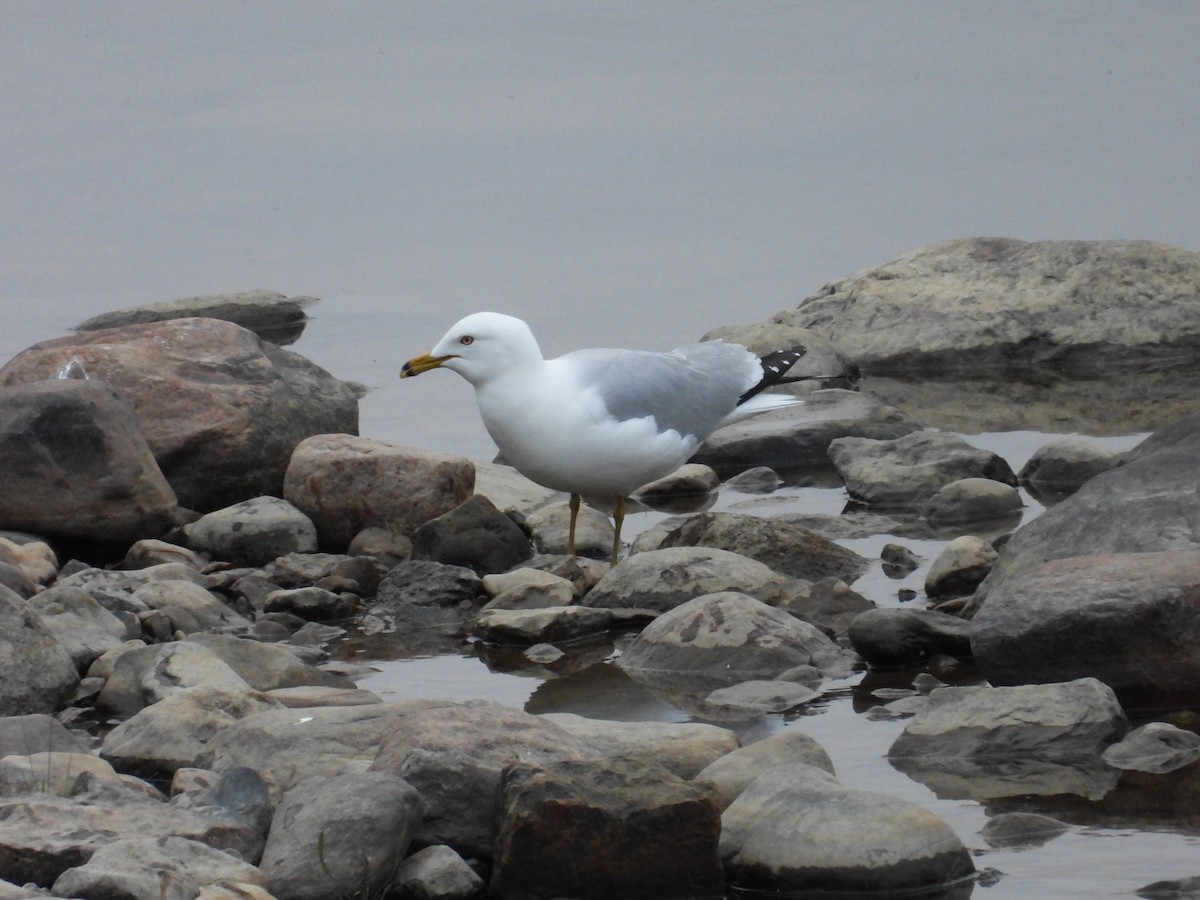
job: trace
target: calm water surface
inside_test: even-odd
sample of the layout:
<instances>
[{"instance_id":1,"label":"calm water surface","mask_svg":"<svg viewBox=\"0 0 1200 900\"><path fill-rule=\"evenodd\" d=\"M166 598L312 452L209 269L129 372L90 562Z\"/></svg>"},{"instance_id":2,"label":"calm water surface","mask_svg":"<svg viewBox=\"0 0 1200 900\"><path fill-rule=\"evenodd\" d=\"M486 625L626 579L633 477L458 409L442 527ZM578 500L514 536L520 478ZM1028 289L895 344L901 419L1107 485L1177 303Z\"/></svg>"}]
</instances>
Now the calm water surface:
<instances>
[{"instance_id":1,"label":"calm water surface","mask_svg":"<svg viewBox=\"0 0 1200 900\"><path fill-rule=\"evenodd\" d=\"M493 454L464 382L449 375L400 385L396 370L465 313L488 307L530 319L548 355L585 345L671 348L722 324L763 320L833 280L937 240L981 234L1025 238L1149 238L1196 249L1200 225L1199 8L1195 4L1020 0L1008 3L622 2L587 4L443 2L143 4L124 0L90 4L6 2L0 40L5 126L0 132L0 362L96 313L123 306L254 287L322 298L298 349L337 375L375 388L362 402L362 434L487 459ZM883 756L901 725L866 719L862 686L850 679L804 715L741 724L746 741L780 728L803 728L826 746L843 780L928 804L1005 877L977 897L1121 897L1156 879L1200 874L1195 821L1165 800L1122 812L1050 798L1029 805L1077 824L1039 850L987 851L977 832L997 807L939 797L889 767ZM384 662L364 685L387 696L487 697L532 711L565 710L607 718L685 720L685 714L631 684L605 659L614 648L593 648L575 671L523 669L505 654ZM1035 430L1001 434L984 422L961 426L1018 467L1046 436ZM921 587L922 569L901 583L873 571L856 586L879 603L896 603L900 587ZM838 512L845 499L839 490L792 489L783 494L798 509ZM724 495L719 508L757 509L753 498ZM874 558L885 536L847 544ZM928 562L940 544L906 541ZM655 521L648 512L631 518L630 533Z\"/></svg>"}]
</instances>

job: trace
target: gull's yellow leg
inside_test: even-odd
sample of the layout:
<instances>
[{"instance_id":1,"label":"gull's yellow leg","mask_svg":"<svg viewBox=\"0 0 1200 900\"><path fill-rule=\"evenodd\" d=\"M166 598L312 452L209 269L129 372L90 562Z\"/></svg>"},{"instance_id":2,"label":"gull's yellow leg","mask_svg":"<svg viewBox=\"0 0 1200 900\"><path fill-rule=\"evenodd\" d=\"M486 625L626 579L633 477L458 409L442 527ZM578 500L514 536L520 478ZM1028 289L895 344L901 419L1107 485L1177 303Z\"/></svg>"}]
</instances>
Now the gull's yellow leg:
<instances>
[{"instance_id":1,"label":"gull's yellow leg","mask_svg":"<svg viewBox=\"0 0 1200 900\"><path fill-rule=\"evenodd\" d=\"M577 517L580 509L580 495L572 493L569 501L570 517L568 541L568 555L573 557L576 555L575 546Z\"/></svg>"},{"instance_id":2,"label":"gull's yellow leg","mask_svg":"<svg viewBox=\"0 0 1200 900\"><path fill-rule=\"evenodd\" d=\"M625 514L626 498L618 496L613 515L614 520L615 532L612 548L611 566L616 566L619 560L619 553L621 545L621 533L623 521Z\"/></svg>"}]
</instances>

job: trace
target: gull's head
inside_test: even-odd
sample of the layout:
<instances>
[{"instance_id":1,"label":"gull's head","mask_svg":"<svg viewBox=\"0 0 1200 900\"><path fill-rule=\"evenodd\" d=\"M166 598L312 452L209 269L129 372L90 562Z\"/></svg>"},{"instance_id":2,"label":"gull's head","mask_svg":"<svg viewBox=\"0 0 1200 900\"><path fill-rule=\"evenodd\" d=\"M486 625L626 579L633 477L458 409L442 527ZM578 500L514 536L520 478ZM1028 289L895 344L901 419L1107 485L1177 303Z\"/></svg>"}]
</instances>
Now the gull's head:
<instances>
[{"instance_id":1,"label":"gull's head","mask_svg":"<svg viewBox=\"0 0 1200 900\"><path fill-rule=\"evenodd\" d=\"M474 385L485 383L510 370L542 360L541 352L531 331L524 321L505 314L483 312L470 315L457 322L428 353L410 359L401 369L400 377L412 377L434 368L445 368L456 372Z\"/></svg>"}]
</instances>

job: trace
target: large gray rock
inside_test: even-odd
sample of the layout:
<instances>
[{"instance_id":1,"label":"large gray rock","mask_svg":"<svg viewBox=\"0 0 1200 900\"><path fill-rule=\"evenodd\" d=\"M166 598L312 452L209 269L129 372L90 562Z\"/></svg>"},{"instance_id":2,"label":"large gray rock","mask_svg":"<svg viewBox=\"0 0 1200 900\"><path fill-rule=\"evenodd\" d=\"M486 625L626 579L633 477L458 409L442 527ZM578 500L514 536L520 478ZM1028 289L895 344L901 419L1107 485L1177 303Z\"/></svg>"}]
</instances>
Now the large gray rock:
<instances>
[{"instance_id":1,"label":"large gray rock","mask_svg":"<svg viewBox=\"0 0 1200 900\"><path fill-rule=\"evenodd\" d=\"M1051 441L1038 448L1017 474L1021 484L1038 494L1072 493L1093 477L1107 471L1119 464L1119 455L1099 447L1082 438L1069 437Z\"/></svg>"},{"instance_id":2,"label":"large gray rock","mask_svg":"<svg viewBox=\"0 0 1200 900\"><path fill-rule=\"evenodd\" d=\"M23 358L19 356L0 372L0 456L5 462L0 469L0 527L98 541L128 541L161 535L173 524L177 497L164 477L127 396L115 386L98 381L53 378L53 372L41 372L41 380L14 378L5 374Z\"/></svg>"},{"instance_id":3,"label":"large gray rock","mask_svg":"<svg viewBox=\"0 0 1200 900\"><path fill-rule=\"evenodd\" d=\"M607 898L711 897L723 893L723 877L717 851L721 823L711 788L682 781L656 765L625 760L587 761L571 760L517 765L506 770L502 781L501 824L497 837L491 888L500 896Z\"/></svg>"},{"instance_id":4,"label":"large gray rock","mask_svg":"<svg viewBox=\"0 0 1200 900\"><path fill-rule=\"evenodd\" d=\"M52 889L55 894L64 897L146 898L153 897L157 900L193 900L204 886L234 883L264 887L267 879L257 867L230 854L195 840L176 835L125 837L100 847L84 864L65 870L54 882Z\"/></svg>"},{"instance_id":5,"label":"large gray rock","mask_svg":"<svg viewBox=\"0 0 1200 900\"><path fill-rule=\"evenodd\" d=\"M711 783L717 789L719 808L723 811L748 786L762 773L773 767L800 763L818 768L835 775L833 765L826 751L811 737L801 732L789 729L734 750L718 758L696 774L695 780Z\"/></svg>"},{"instance_id":6,"label":"large gray rock","mask_svg":"<svg viewBox=\"0 0 1200 900\"><path fill-rule=\"evenodd\" d=\"M871 505L885 507L920 507L946 485L964 478L981 477L1015 486L1016 477L1007 463L994 453L974 447L957 435L940 432L920 431L892 440L875 440L864 438L840 438L830 444L830 457L845 481L848 492L855 499Z\"/></svg>"},{"instance_id":7,"label":"large gray rock","mask_svg":"<svg viewBox=\"0 0 1200 900\"><path fill-rule=\"evenodd\" d=\"M935 243L884 265L855 274L827 286L775 320L812 329L836 343L867 373L921 370L925 372L1023 368L1050 364L1107 373L1115 365L1147 364L1195 357L1200 345L1200 254L1157 243L1141 241L1023 241L993 238L969 238Z\"/></svg>"},{"instance_id":8,"label":"large gray rock","mask_svg":"<svg viewBox=\"0 0 1200 900\"><path fill-rule=\"evenodd\" d=\"M751 782L723 813L720 850L729 883L754 891L856 893L869 884L873 892L898 892L951 884L971 876L974 870L970 854L948 824L923 807L895 797L845 786L827 771L800 762L770 768Z\"/></svg>"},{"instance_id":9,"label":"large gray rock","mask_svg":"<svg viewBox=\"0 0 1200 900\"><path fill-rule=\"evenodd\" d=\"M200 296L137 306L103 313L88 319L75 327L75 331L94 331L122 326L194 317L214 318L232 322L255 333L261 338L282 346L293 343L303 332L308 320L305 308L318 301L311 297L290 297L264 290L249 291Z\"/></svg>"},{"instance_id":10,"label":"large gray rock","mask_svg":"<svg viewBox=\"0 0 1200 900\"><path fill-rule=\"evenodd\" d=\"M1100 755L1106 747L1121 739L1127 729L1126 717L1112 690L1097 680L1088 678L1065 683L1014 687L944 687L933 690L889 750L888 759L894 767L934 790L940 797L987 799L1028 795L1075 794L1097 800L1115 787L1120 773L1102 761Z\"/></svg>"},{"instance_id":11,"label":"large gray rock","mask_svg":"<svg viewBox=\"0 0 1200 900\"><path fill-rule=\"evenodd\" d=\"M90 378L107 382L120 390L133 406L146 441L182 506L203 511L220 508L250 497L281 494L287 464L296 445L309 435L357 431L357 397L353 389L303 357L266 342L238 325L210 318L188 318L95 331L43 342L22 352L0 370L0 388L53 378L64 366L75 365Z\"/></svg>"},{"instance_id":12,"label":"large gray rock","mask_svg":"<svg viewBox=\"0 0 1200 900\"><path fill-rule=\"evenodd\" d=\"M1132 553L1085 556L1048 562L1034 569L1012 575L991 592L972 622L971 645L978 665L992 684L1004 685L1062 681L1089 676L1101 679L1133 707L1192 704L1200 695L1200 550L1176 550L1153 553Z\"/></svg>"},{"instance_id":13,"label":"large gray rock","mask_svg":"<svg viewBox=\"0 0 1200 900\"><path fill-rule=\"evenodd\" d=\"M347 689L355 687L352 680L325 671L302 661L288 647L225 635L213 634L195 634L188 636L187 641L206 647L227 664L255 690L266 691L309 685Z\"/></svg>"},{"instance_id":14,"label":"large gray rock","mask_svg":"<svg viewBox=\"0 0 1200 900\"><path fill-rule=\"evenodd\" d=\"M540 717L497 705L488 704L435 709L414 714L384 739L370 770L397 774L418 789L425 807L424 820L413 838L422 844L448 844L464 855L490 857L496 834L496 797L504 768L519 763L534 765L560 760L594 758L595 754L585 743L564 729Z\"/></svg>"},{"instance_id":15,"label":"large gray rock","mask_svg":"<svg viewBox=\"0 0 1200 900\"><path fill-rule=\"evenodd\" d=\"M287 792L276 813L260 865L267 877L270 893L281 900L326 900L331 897L376 896L388 885L408 849L412 835L422 815L419 794L402 778L382 772L368 772L305 779Z\"/></svg>"},{"instance_id":16,"label":"large gray rock","mask_svg":"<svg viewBox=\"0 0 1200 900\"><path fill-rule=\"evenodd\" d=\"M23 716L35 713L53 713L79 682L79 675L67 650L20 596L6 588L0 587L0 716Z\"/></svg>"},{"instance_id":17,"label":"large gray rock","mask_svg":"<svg viewBox=\"0 0 1200 900\"><path fill-rule=\"evenodd\" d=\"M699 596L656 618L630 644L617 662L635 680L675 694L706 695L714 689L753 679L772 679L795 667L805 665L830 674L848 674L851 657L815 627L747 595L732 590Z\"/></svg>"},{"instance_id":18,"label":"large gray rock","mask_svg":"<svg viewBox=\"0 0 1200 900\"><path fill-rule=\"evenodd\" d=\"M804 405L760 414L717 431L693 454L692 461L709 465L723 476L733 475L751 468L765 465L782 472L802 468L830 466L829 447L833 440L844 437L859 437L875 439L893 439L922 428L921 423L900 409L858 392L841 389L830 389L815 392L806 396Z\"/></svg>"},{"instance_id":19,"label":"large gray rock","mask_svg":"<svg viewBox=\"0 0 1200 900\"><path fill-rule=\"evenodd\" d=\"M183 529L185 540L192 549L209 554L210 558L240 566L262 566L285 554L315 552L318 548L316 528L308 517L285 500L265 496L245 500L232 506L206 514Z\"/></svg>"},{"instance_id":20,"label":"large gray rock","mask_svg":"<svg viewBox=\"0 0 1200 900\"><path fill-rule=\"evenodd\" d=\"M1194 550L1200 543L1200 494L1194 489L1200 472L1200 412L1160 429L1122 457L1121 466L1090 478L1073 494L1018 530L1006 544L1003 553L976 597L981 600L1013 574L1031 569L1049 560L1115 553L1136 553L1175 550Z\"/></svg>"},{"instance_id":21,"label":"large gray rock","mask_svg":"<svg viewBox=\"0 0 1200 900\"><path fill-rule=\"evenodd\" d=\"M738 591L775 606L784 601L795 584L795 580L777 572L760 562L730 551L711 547L671 547L637 553L621 561L583 598L583 605L591 607L663 613L702 595L723 591Z\"/></svg>"},{"instance_id":22,"label":"large gray rock","mask_svg":"<svg viewBox=\"0 0 1200 900\"><path fill-rule=\"evenodd\" d=\"M674 517L659 524L635 541L635 551L686 546L712 547L736 553L762 563L775 571L794 578L812 581L827 577L835 577L850 583L866 572L869 562L858 554L800 526L762 517L729 512L703 512L694 515Z\"/></svg>"},{"instance_id":23,"label":"large gray rock","mask_svg":"<svg viewBox=\"0 0 1200 900\"><path fill-rule=\"evenodd\" d=\"M323 548L342 551L359 532L370 527L394 528L410 533L426 522L454 508L472 494L475 466L467 459L426 450L396 446L350 434L320 434L299 443L291 457L283 485L284 497L311 518L316 526Z\"/></svg>"},{"instance_id":24,"label":"large gray rock","mask_svg":"<svg viewBox=\"0 0 1200 900\"><path fill-rule=\"evenodd\" d=\"M83 671L96 658L105 652L120 646L127 638L135 637L121 620L103 607L85 591L77 587L56 585L38 593L30 602L45 626L58 638L60 644L66 649L77 669Z\"/></svg>"},{"instance_id":25,"label":"large gray rock","mask_svg":"<svg viewBox=\"0 0 1200 900\"><path fill-rule=\"evenodd\" d=\"M97 708L125 718L180 691L199 686L236 692L250 690L250 685L210 648L192 642L172 642L133 649L120 654L113 663L104 688L96 700Z\"/></svg>"},{"instance_id":26,"label":"large gray rock","mask_svg":"<svg viewBox=\"0 0 1200 900\"><path fill-rule=\"evenodd\" d=\"M344 771L362 771L369 767L385 738L400 727L416 712L452 707L448 701L411 700L360 706L269 710L243 718L213 736L199 762L201 766L222 773L244 766L254 769L284 792L308 777L336 775Z\"/></svg>"}]
</instances>

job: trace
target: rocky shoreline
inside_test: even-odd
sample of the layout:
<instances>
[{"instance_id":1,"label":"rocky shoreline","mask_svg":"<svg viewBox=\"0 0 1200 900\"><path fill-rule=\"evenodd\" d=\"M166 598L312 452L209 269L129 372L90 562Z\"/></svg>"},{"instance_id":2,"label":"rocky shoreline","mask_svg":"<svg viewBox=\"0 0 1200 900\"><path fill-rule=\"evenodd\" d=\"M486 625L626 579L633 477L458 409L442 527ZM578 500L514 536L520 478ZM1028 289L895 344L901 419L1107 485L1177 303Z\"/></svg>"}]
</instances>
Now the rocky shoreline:
<instances>
[{"instance_id":1,"label":"rocky shoreline","mask_svg":"<svg viewBox=\"0 0 1200 900\"><path fill-rule=\"evenodd\" d=\"M1049 442L1021 469L858 389L860 375L894 370L907 334L912 359L926 367L996 361L1029 367L1062 357L1096 379L1106 356L1157 371L1200 347L1198 255L1145 244L1040 245L978 240L938 246L830 287L775 323L721 332L756 348L808 343L804 407L765 415L716 435L683 471L642 491L642 502L685 509L642 534L615 569L605 564L612 525L596 510L581 516L580 558L565 557L566 499L529 484L507 468L359 437L356 389L233 320L231 311L266 336L297 335L307 301L268 296L205 298L90 324L82 333L32 346L0 372L0 898L650 897L720 897L731 891L892 892L941 888L943 897L968 897L979 874L961 836L922 806L839 781L827 751L796 729L743 746L728 723L798 708L853 671L930 668L943 658L973 658L992 686L947 687L927 673L873 714L906 719L888 760L915 781L977 799L1068 793L1095 799L1113 790L1122 772L1200 772L1200 737L1178 713L1130 731L1129 713L1200 705L1199 401L1127 454L1108 454L1080 439ZM517 648L539 662L618 629L632 634L616 664L632 679L707 724L631 723L531 714L480 701L386 701L354 685L363 669L331 658L330 645L348 632L397 640L411 653L453 652L467 639ZM852 587L874 561L836 543L846 533L902 535L908 528L945 542L925 581L925 604L878 606ZM844 516L766 517L700 510L722 477L768 494L784 472L823 469L844 484L853 506ZM956 290L976 305L928 345L928 325L896 298L943 306ZM1048 511L1021 529L1019 485L1047 501ZM904 568L908 553L899 535L882 564ZM895 309L885 341L869 331L883 309ZM1154 329L1129 299L1154 294Z\"/></svg>"}]
</instances>

